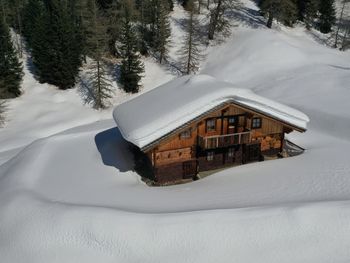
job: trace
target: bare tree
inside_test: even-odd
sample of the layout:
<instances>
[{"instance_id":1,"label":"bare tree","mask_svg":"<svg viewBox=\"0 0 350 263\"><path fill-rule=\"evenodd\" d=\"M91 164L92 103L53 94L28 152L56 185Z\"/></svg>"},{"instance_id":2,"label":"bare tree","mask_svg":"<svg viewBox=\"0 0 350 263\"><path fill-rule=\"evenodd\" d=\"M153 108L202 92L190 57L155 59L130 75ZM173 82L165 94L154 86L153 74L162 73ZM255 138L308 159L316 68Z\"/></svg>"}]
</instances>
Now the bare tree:
<instances>
[{"instance_id":1,"label":"bare tree","mask_svg":"<svg viewBox=\"0 0 350 263\"><path fill-rule=\"evenodd\" d=\"M208 27L208 39L210 40L214 39L214 34L218 32L222 32L226 35L229 31L229 26L230 26L228 18L225 16L227 12L231 10L236 8L238 5L238 1L236 0L217 0L216 4L214 8L210 9L210 19Z\"/></svg>"},{"instance_id":2,"label":"bare tree","mask_svg":"<svg viewBox=\"0 0 350 263\"><path fill-rule=\"evenodd\" d=\"M346 9L349 2L350 4L350 0L342 0L342 3L339 17L337 23L337 27L335 32L334 41L334 48L337 48L340 41L342 45L341 50L345 41L346 42L345 40L347 37L349 29L349 17L346 17L349 15L346 13Z\"/></svg>"},{"instance_id":3,"label":"bare tree","mask_svg":"<svg viewBox=\"0 0 350 263\"><path fill-rule=\"evenodd\" d=\"M88 94L89 94L87 102L91 102L96 109L106 108L106 100L112 96L112 86L109 79L105 76L107 72L105 63L103 57L107 50L107 42L108 42L106 21L104 19L101 15L96 0L88 0L84 17L84 22L86 30L87 53L94 61L88 66L88 75L90 79L88 88L89 90Z\"/></svg>"}]
</instances>

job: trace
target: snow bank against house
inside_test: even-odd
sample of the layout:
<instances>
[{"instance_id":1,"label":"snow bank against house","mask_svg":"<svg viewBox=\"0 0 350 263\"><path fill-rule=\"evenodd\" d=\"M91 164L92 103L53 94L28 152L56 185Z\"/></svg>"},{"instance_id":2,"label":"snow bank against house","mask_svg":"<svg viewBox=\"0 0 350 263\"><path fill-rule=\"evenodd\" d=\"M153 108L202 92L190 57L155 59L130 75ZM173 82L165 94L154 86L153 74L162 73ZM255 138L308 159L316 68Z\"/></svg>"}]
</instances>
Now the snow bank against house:
<instances>
[{"instance_id":1,"label":"snow bank against house","mask_svg":"<svg viewBox=\"0 0 350 263\"><path fill-rule=\"evenodd\" d=\"M235 88L231 83L220 81L208 75L196 75L191 77L187 76L174 80L116 107L113 113L114 118L119 128L125 139L142 148L184 124L194 119L204 113L223 103L233 101L233 102L253 109L298 127L302 129L306 129L306 125L309 120L307 116L299 111L255 94L251 90Z\"/></svg>"}]
</instances>

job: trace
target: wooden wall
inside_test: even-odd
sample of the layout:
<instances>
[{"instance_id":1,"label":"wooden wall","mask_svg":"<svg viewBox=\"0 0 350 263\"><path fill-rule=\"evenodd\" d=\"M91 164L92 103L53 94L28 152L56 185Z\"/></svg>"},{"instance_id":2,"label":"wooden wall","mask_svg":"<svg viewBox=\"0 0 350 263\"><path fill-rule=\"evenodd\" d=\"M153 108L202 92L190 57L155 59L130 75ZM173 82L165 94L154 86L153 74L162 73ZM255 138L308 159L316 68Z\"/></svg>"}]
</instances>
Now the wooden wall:
<instances>
[{"instance_id":1,"label":"wooden wall","mask_svg":"<svg viewBox=\"0 0 350 263\"><path fill-rule=\"evenodd\" d=\"M262 127L258 129L252 129L252 139L261 141L261 151L266 151L272 149L280 149L282 144L284 129L284 125L277 121L236 105L227 105L214 112L209 114L202 119L181 130L178 134L174 135L160 143L156 148L147 153L152 162L155 167L169 164L182 162L196 158L196 154L197 136L212 136L227 134L228 121L227 117L223 119L219 118L222 116L246 115L240 118L240 125L250 129L252 120L255 117L262 117ZM216 118L216 131L206 131L206 120L211 118ZM186 139L180 137L180 132L187 130L187 129L191 129L191 137ZM243 128L237 131L242 132Z\"/></svg>"}]
</instances>

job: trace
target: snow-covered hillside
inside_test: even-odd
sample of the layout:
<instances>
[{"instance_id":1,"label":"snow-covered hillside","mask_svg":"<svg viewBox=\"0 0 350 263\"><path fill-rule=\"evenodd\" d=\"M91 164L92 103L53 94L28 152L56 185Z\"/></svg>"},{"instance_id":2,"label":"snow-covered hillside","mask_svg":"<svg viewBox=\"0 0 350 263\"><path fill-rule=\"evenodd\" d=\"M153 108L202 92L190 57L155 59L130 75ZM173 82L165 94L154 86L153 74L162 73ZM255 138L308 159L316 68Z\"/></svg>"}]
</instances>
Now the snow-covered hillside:
<instances>
[{"instance_id":1,"label":"snow-covered hillside","mask_svg":"<svg viewBox=\"0 0 350 263\"><path fill-rule=\"evenodd\" d=\"M309 129L305 134L294 133L287 136L307 149L303 156L251 164L228 169L193 183L168 187L147 187L133 170L133 160L126 144L112 119L111 110L99 112L83 106L78 90L60 91L51 86L38 84L26 68L23 96L8 103L8 122L0 131L0 262L248 262L316 262L348 262L350 258L350 166L348 153L350 146L350 105L347 101L350 97L350 55L321 45L301 27L268 30L259 25L251 27L251 21L261 21L261 17L253 18L257 7L249 1L244 5L249 23L243 19L223 45L208 48L208 57L203 63L201 72L232 83L237 87L251 89L259 94L302 110L310 117ZM165 67L160 67L149 58L146 64L145 91L176 77ZM176 27L176 18L182 18L184 14L180 6L176 6L171 26ZM118 91L115 104L130 98L127 94ZM179 38L182 30L174 29ZM176 54L176 44L170 54Z\"/></svg>"}]
</instances>

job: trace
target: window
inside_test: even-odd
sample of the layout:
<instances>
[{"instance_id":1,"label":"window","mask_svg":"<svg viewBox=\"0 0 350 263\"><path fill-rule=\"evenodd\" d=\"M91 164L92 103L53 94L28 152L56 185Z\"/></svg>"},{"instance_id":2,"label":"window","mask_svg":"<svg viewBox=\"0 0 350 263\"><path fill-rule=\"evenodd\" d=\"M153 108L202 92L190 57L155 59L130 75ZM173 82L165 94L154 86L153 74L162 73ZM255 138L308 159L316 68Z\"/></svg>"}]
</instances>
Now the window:
<instances>
[{"instance_id":1,"label":"window","mask_svg":"<svg viewBox=\"0 0 350 263\"><path fill-rule=\"evenodd\" d=\"M262 119L257 117L258 118L253 118L252 121L252 129L256 129L261 128L262 124Z\"/></svg>"},{"instance_id":2,"label":"window","mask_svg":"<svg viewBox=\"0 0 350 263\"><path fill-rule=\"evenodd\" d=\"M208 152L207 153L207 161L213 161L214 159L215 153L212 151Z\"/></svg>"},{"instance_id":3,"label":"window","mask_svg":"<svg viewBox=\"0 0 350 263\"><path fill-rule=\"evenodd\" d=\"M187 129L189 130L186 130L180 133L180 139L186 139L191 138L191 129Z\"/></svg>"},{"instance_id":4,"label":"window","mask_svg":"<svg viewBox=\"0 0 350 263\"><path fill-rule=\"evenodd\" d=\"M208 119L206 122L206 131L208 132L212 131L216 131L216 119Z\"/></svg>"},{"instance_id":5,"label":"window","mask_svg":"<svg viewBox=\"0 0 350 263\"><path fill-rule=\"evenodd\" d=\"M229 117L228 119L229 127L234 127L235 125L235 117Z\"/></svg>"},{"instance_id":6,"label":"window","mask_svg":"<svg viewBox=\"0 0 350 263\"><path fill-rule=\"evenodd\" d=\"M234 152L235 154L234 148L229 148L228 151L228 157L234 157Z\"/></svg>"}]
</instances>

